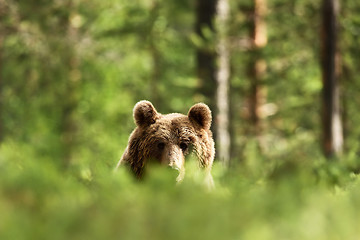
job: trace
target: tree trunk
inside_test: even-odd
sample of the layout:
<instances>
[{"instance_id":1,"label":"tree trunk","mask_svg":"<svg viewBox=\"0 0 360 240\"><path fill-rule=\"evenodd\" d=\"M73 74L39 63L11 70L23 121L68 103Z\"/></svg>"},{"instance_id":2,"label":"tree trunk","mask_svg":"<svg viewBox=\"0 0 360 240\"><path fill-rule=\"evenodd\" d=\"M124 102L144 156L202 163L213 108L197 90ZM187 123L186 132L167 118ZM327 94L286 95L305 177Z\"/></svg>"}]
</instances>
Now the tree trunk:
<instances>
[{"instance_id":1,"label":"tree trunk","mask_svg":"<svg viewBox=\"0 0 360 240\"><path fill-rule=\"evenodd\" d=\"M216 77L217 82L216 95L217 110L216 123L217 123L216 134L217 148L218 158L223 162L225 166L229 166L230 160L230 145L231 147L229 128L229 89L230 67L230 58L228 38L228 22L230 13L229 4L228 0L219 0L217 7L217 28L218 36L219 40L217 45L218 57L218 67Z\"/></svg>"},{"instance_id":2,"label":"tree trunk","mask_svg":"<svg viewBox=\"0 0 360 240\"><path fill-rule=\"evenodd\" d=\"M340 73L340 54L337 47L337 17L339 10L339 4L337 0L323 0L323 8L322 37L321 35L322 43L322 53L321 57L322 69L322 78L323 86L322 95L323 109L322 113L323 135L323 140L322 145L325 156L330 157L341 154L343 146L343 132L340 107L340 92L338 80Z\"/></svg>"},{"instance_id":3,"label":"tree trunk","mask_svg":"<svg viewBox=\"0 0 360 240\"><path fill-rule=\"evenodd\" d=\"M266 102L266 90L263 84L264 76L266 72L267 65L265 60L262 57L262 50L267 44L267 32L265 19L266 11L266 0L254 0L253 24L251 30L251 35L253 50L253 59L250 63L249 71L250 75L250 81L249 112L249 117L251 128L251 133L256 136L260 136L262 130L261 121L260 121L263 116L262 111L262 107Z\"/></svg>"},{"instance_id":4,"label":"tree trunk","mask_svg":"<svg viewBox=\"0 0 360 240\"><path fill-rule=\"evenodd\" d=\"M160 63L161 59L160 58L161 56L159 51L156 46L155 39L152 39L150 48L152 60L153 63L151 76L150 81L150 95L151 101L157 108L161 109L161 103L159 89L158 87L161 73L161 68Z\"/></svg>"},{"instance_id":5,"label":"tree trunk","mask_svg":"<svg viewBox=\"0 0 360 240\"><path fill-rule=\"evenodd\" d=\"M157 46L157 41L159 38L155 25L157 19L159 15L160 3L156 0L152 2L151 16L151 20L152 22L150 31L151 31L150 37L149 42L150 40L150 52L152 59L153 64L152 67L152 71L150 79L150 98L152 103L159 109L162 107L160 95L158 85L159 87L159 81L161 77L161 54Z\"/></svg>"},{"instance_id":6,"label":"tree trunk","mask_svg":"<svg viewBox=\"0 0 360 240\"><path fill-rule=\"evenodd\" d=\"M196 5L196 17L195 30L198 36L200 36L203 41L203 45L197 48L196 54L197 72L197 76L199 80L199 92L204 96L206 101L213 112L213 115L216 115L215 110L216 104L215 100L216 92L216 53L213 47L213 44L207 44L210 40L205 37L203 29L207 29L213 33L215 33L214 25L213 23L215 19L216 9L216 0L197 0ZM216 121L212 127L213 131L215 129Z\"/></svg>"},{"instance_id":7,"label":"tree trunk","mask_svg":"<svg viewBox=\"0 0 360 240\"><path fill-rule=\"evenodd\" d=\"M2 29L0 29L0 144L3 142L4 138L4 118L3 120L4 113L3 94L3 83L4 85L3 78L3 71L2 73L3 65L3 45L4 37L2 31ZM0 10L0 14L2 14L1 9ZM0 18L1 20L1 16Z\"/></svg>"},{"instance_id":8,"label":"tree trunk","mask_svg":"<svg viewBox=\"0 0 360 240\"><path fill-rule=\"evenodd\" d=\"M78 41L78 26L76 26L75 18L77 17L77 13L74 4L72 0L70 0L68 3L70 14L67 19L64 19L64 21L67 25L67 36L68 41L65 43L67 47L64 60L68 63L66 71L67 71L68 79L63 79L66 83L65 93L63 91L64 98L62 114L62 138L61 138L63 146L63 157L64 165L66 168L70 166L72 162L72 155L74 151L74 146L76 145L77 127L78 129L76 118L76 111L78 104L78 92L81 80L81 73L79 69L80 61L77 54L75 45Z\"/></svg>"},{"instance_id":9,"label":"tree trunk","mask_svg":"<svg viewBox=\"0 0 360 240\"><path fill-rule=\"evenodd\" d=\"M4 46L3 46L5 38L6 32L5 26L1 24L1 22L5 21L6 16L5 16L8 10L7 5L6 7L5 3L1 0L0 1L0 145L4 139L4 110L3 88L4 83L3 78L3 54Z\"/></svg>"}]
</instances>

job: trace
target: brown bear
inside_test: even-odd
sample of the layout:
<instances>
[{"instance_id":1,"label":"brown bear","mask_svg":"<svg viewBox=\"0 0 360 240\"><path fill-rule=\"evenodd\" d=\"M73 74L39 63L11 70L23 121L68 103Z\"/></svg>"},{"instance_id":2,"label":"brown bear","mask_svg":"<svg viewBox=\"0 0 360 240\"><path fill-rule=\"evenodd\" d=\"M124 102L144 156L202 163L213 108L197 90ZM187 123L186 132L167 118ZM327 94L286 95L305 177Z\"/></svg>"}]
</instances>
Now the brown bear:
<instances>
[{"instance_id":1,"label":"brown bear","mask_svg":"<svg viewBox=\"0 0 360 240\"><path fill-rule=\"evenodd\" d=\"M151 102L143 100L139 102L134 106L133 115L136 125L136 127L129 137L128 144L116 168L123 164L128 165L137 178L142 179L146 165L152 161L167 165L180 172L176 180L178 182L183 180L185 172L184 163L185 165L185 156L194 151L199 161L201 167L205 169L206 179L206 183L209 187L213 187L213 180L210 172L212 167L215 151L214 142L210 128L212 119L209 107L203 103L198 103L192 106L187 115L177 113L173 113L164 115L157 112Z\"/></svg>"}]
</instances>

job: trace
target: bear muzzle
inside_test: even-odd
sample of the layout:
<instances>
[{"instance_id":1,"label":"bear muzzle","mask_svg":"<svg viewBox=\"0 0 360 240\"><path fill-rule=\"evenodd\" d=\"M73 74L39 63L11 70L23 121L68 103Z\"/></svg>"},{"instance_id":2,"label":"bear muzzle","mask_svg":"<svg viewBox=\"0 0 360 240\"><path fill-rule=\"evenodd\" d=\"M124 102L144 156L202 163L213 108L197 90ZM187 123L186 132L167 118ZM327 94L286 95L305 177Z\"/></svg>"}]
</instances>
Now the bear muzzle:
<instances>
[{"instance_id":1,"label":"bear muzzle","mask_svg":"<svg viewBox=\"0 0 360 240\"><path fill-rule=\"evenodd\" d=\"M164 152L162 158L162 163L165 163L172 168L180 172L176 180L178 182L182 181L184 177L185 171L184 164L185 166L185 158L183 152L179 146L175 145L168 145L164 150Z\"/></svg>"}]
</instances>

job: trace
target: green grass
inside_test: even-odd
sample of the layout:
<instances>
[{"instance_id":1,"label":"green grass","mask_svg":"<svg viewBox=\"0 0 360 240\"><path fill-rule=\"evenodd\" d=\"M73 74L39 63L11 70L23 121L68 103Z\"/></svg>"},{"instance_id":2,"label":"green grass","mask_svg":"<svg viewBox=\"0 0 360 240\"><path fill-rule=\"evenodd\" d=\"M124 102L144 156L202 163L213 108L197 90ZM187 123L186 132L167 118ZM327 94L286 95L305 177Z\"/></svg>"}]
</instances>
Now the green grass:
<instances>
[{"instance_id":1,"label":"green grass","mask_svg":"<svg viewBox=\"0 0 360 240\"><path fill-rule=\"evenodd\" d=\"M115 174L113 169L99 162L91 167L83 165L64 172L51 163L51 159L39 158L29 148L10 145L3 145L0 150L0 239L88 239L242 239L257 240L274 239L344 240L359 239L360 225L360 177L351 173L342 165L334 163L313 162L309 159L300 163L296 161L273 165L264 165L263 172L250 168L257 165L243 164L227 172L219 164L215 164L213 171L216 189L209 192L202 185L194 163L188 164L187 179L180 185L174 186L174 172L168 169L153 167L144 182L137 182L123 168Z\"/></svg>"}]
</instances>

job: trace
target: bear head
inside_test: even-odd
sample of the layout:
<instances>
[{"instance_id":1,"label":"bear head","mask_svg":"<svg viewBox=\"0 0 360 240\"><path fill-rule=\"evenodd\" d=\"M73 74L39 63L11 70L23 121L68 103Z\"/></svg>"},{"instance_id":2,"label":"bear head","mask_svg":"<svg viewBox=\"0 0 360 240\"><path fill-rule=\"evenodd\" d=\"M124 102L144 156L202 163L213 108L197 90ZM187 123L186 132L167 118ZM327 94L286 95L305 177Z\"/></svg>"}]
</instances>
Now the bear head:
<instances>
[{"instance_id":1,"label":"bear head","mask_svg":"<svg viewBox=\"0 0 360 240\"><path fill-rule=\"evenodd\" d=\"M185 172L184 164L186 155L193 151L195 152L199 160L200 166L210 170L213 162L215 150L214 149L214 143L210 129L212 119L210 110L208 106L202 103L195 104L189 110L187 115L177 113L165 114L158 113L150 101L140 101L135 106L133 110L133 115L136 125L135 129L130 136L128 145L118 165L122 163L129 165L133 173L139 178L143 177L144 170L146 165L151 162L157 162L171 167L179 171L179 175L176 181L181 181L183 179Z\"/></svg>"}]
</instances>

